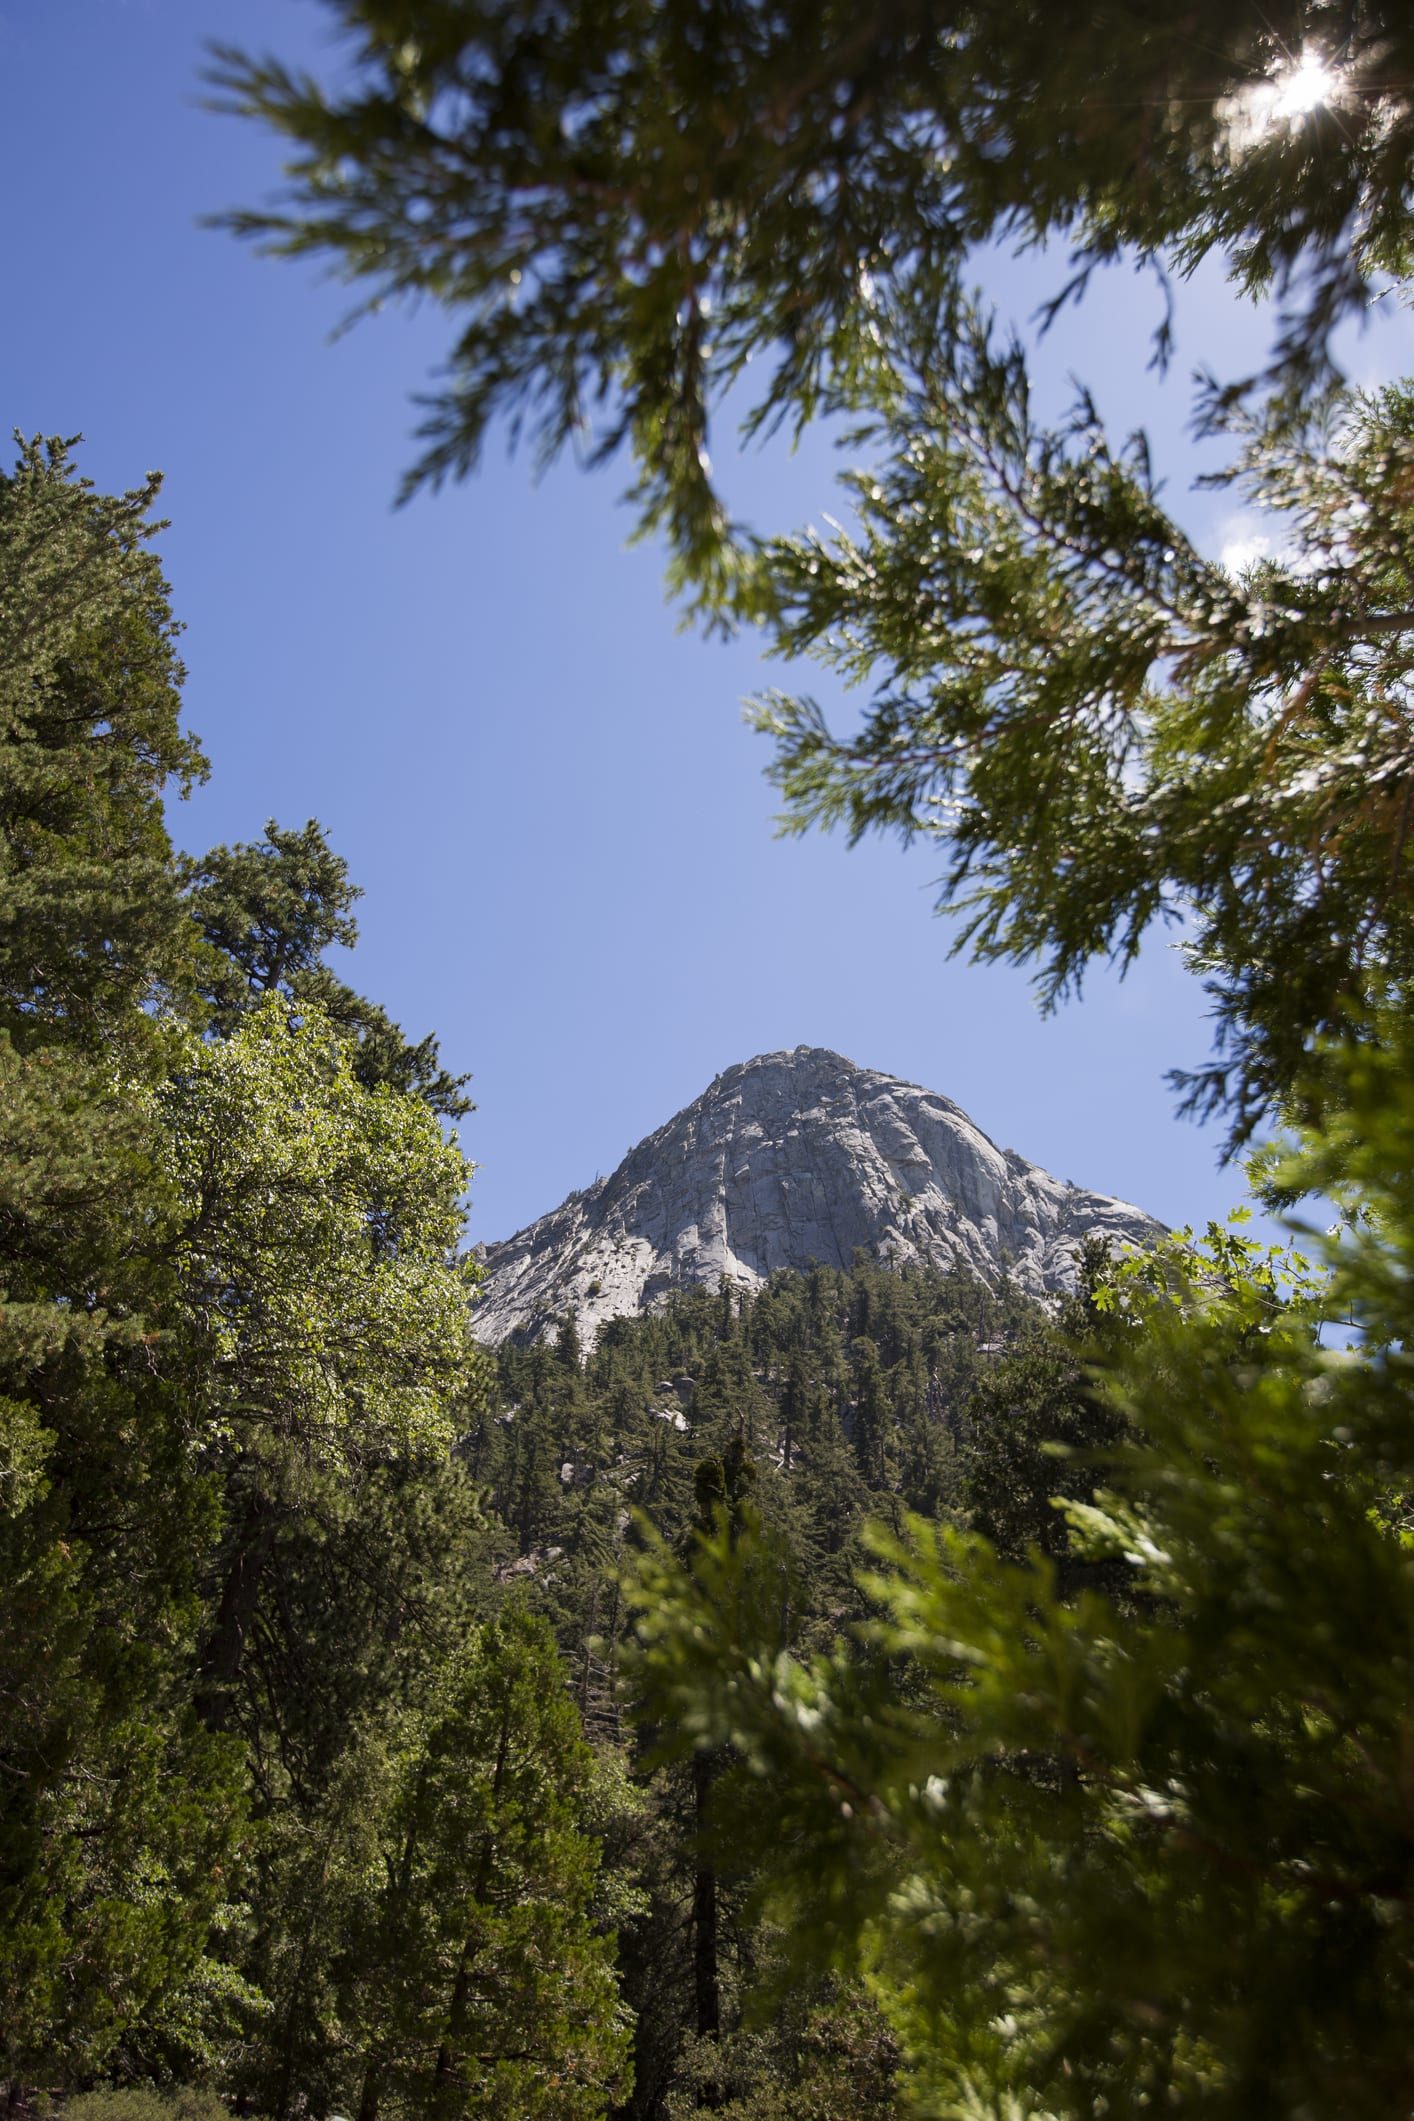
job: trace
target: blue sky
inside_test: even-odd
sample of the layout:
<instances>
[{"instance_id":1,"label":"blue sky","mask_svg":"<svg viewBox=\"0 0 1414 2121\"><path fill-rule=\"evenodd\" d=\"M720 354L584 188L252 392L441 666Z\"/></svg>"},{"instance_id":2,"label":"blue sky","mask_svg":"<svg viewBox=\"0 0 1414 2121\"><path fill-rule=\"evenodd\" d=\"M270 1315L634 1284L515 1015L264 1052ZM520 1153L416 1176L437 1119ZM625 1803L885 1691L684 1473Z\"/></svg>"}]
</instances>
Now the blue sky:
<instances>
[{"instance_id":1,"label":"blue sky","mask_svg":"<svg viewBox=\"0 0 1414 2121\"><path fill-rule=\"evenodd\" d=\"M213 778L172 820L191 850L318 815L365 892L351 977L417 1037L435 1028L450 1066L473 1071L478 1108L461 1133L476 1163L471 1237L502 1237L597 1175L735 1060L804 1041L953 1095L994 1138L1073 1180L1125 1196L1173 1222L1222 1214L1241 1194L1239 1176L1216 1169L1216 1137L1174 1120L1163 1071L1207 1051L1202 997L1161 935L1125 981L1095 976L1083 1002L1042 1020L1023 972L959 964L931 907L936 853L773 838L765 745L741 725L740 699L783 675L747 641L715 645L682 630L662 591L662 553L629 544L623 468L589 475L566 462L542 479L497 448L475 481L395 512L391 496L410 455L410 404L449 337L437 314L383 315L330 344L345 298L310 269L261 260L199 219L265 197L279 170L275 143L199 107L203 43L223 39L321 65L327 18L315 0L0 0L4 329L0 336L0 399L7 427L85 435L82 467L105 489L165 471L163 555L186 636L188 720L207 743ZM1226 496L1184 496L1198 462L1186 437L1186 372L1203 358L1231 373L1263 345L1262 325L1209 278L1184 300L1180 359L1163 387L1144 373L1156 293L1125 272L1065 319L1044 347L1045 392L1058 402L1070 372L1085 377L1116 424L1147 420L1185 517L1215 552L1249 535ZM781 525L830 510L831 452L818 440L730 466L734 501ZM1414 369L1412 322L1396 312L1349 349L1361 379ZM991 287L1026 310L1046 268L997 262Z\"/></svg>"}]
</instances>

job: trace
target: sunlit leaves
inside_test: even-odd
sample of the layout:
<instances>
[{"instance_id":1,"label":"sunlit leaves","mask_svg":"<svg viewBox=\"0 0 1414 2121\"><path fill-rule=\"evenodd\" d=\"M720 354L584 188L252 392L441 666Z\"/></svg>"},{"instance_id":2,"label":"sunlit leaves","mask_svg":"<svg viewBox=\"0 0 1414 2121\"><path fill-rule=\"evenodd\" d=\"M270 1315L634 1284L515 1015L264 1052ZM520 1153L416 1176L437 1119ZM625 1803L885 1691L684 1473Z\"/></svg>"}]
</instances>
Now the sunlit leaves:
<instances>
[{"instance_id":1,"label":"sunlit leaves","mask_svg":"<svg viewBox=\"0 0 1414 2121\"><path fill-rule=\"evenodd\" d=\"M454 1432L453 1402L469 1373L468 1278L453 1260L467 1167L419 1100L386 1089L366 1090L354 1079L348 1054L315 1010L292 1023L286 1004L271 999L224 1042L192 1040L156 1104L181 1205L171 1254L179 1276L181 1314L206 1347L210 1366L197 1427L269 1429L323 1460L413 1443L450 1443Z\"/></svg>"}]
</instances>

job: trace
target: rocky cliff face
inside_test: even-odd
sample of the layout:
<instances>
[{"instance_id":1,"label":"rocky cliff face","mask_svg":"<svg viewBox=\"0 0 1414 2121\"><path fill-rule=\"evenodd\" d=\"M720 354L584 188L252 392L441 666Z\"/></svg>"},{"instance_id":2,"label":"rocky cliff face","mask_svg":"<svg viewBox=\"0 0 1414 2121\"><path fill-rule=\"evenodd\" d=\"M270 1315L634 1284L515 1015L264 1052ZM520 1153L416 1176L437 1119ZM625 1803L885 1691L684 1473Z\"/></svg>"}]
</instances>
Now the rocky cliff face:
<instances>
[{"instance_id":1,"label":"rocky cliff face","mask_svg":"<svg viewBox=\"0 0 1414 2121\"><path fill-rule=\"evenodd\" d=\"M486 1277L473 1317L478 1335L490 1342L543 1335L574 1305L586 1345L605 1318L649 1310L675 1286L717 1282L724 1274L754 1287L779 1268L805 1269L812 1261L848 1268L858 1247L883 1262L968 1267L990 1281L1008 1271L1027 1292L1040 1296L1072 1288L1079 1241L1092 1234L1141 1243L1163 1227L1130 1204L1070 1186L990 1141L951 1100L818 1049L800 1047L756 1058L724 1072L700 1098L633 1149L616 1171L509 1239L483 1249Z\"/></svg>"}]
</instances>

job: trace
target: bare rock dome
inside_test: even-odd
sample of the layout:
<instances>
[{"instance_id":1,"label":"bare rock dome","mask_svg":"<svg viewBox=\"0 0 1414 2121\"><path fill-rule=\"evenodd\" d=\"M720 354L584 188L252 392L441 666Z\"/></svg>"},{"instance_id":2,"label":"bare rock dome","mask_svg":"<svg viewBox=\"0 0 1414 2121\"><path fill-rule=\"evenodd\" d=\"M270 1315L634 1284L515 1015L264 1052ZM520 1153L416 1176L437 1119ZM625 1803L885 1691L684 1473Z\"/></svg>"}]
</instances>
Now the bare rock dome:
<instances>
[{"instance_id":1,"label":"bare rock dome","mask_svg":"<svg viewBox=\"0 0 1414 2121\"><path fill-rule=\"evenodd\" d=\"M700 1097L633 1149L616 1171L503 1242L484 1248L485 1280L472 1316L481 1339L538 1338L574 1306L586 1345L604 1319L651 1310L675 1287L717 1283L725 1275L754 1288L779 1268L850 1267L858 1249L887 1264L969 1269L991 1283L1004 1275L1038 1298L1073 1289L1079 1244L1090 1235L1139 1245L1164 1228L1136 1206L1065 1183L990 1140L950 1098L805 1046L758 1057L724 1071Z\"/></svg>"}]
</instances>

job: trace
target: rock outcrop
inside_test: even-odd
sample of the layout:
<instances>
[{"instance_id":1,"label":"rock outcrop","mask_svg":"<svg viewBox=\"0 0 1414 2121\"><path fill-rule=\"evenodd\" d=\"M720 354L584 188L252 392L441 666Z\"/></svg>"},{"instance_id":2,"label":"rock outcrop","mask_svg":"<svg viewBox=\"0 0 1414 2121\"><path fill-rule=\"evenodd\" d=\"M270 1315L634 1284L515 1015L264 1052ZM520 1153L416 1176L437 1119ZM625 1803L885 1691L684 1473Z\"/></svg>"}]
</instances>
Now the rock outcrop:
<instances>
[{"instance_id":1,"label":"rock outcrop","mask_svg":"<svg viewBox=\"0 0 1414 2121\"><path fill-rule=\"evenodd\" d=\"M572 1304L586 1346L604 1319L650 1310L675 1287L733 1279L755 1287L777 1269L851 1265L857 1249L885 1263L969 1268L991 1282L1008 1273L1027 1292L1041 1297L1073 1288L1079 1243L1091 1234L1139 1244L1163 1227L1135 1206L1057 1180L1009 1150L1000 1150L949 1098L853 1064L829 1050L799 1047L730 1067L703 1095L632 1150L617 1170L506 1241L481 1249L486 1277L473 1314L483 1340L534 1339L552 1329Z\"/></svg>"}]
</instances>

